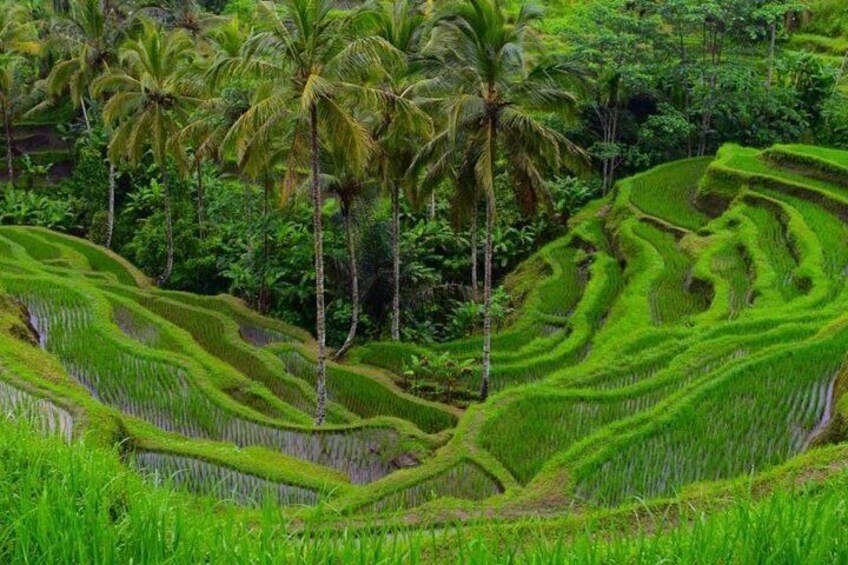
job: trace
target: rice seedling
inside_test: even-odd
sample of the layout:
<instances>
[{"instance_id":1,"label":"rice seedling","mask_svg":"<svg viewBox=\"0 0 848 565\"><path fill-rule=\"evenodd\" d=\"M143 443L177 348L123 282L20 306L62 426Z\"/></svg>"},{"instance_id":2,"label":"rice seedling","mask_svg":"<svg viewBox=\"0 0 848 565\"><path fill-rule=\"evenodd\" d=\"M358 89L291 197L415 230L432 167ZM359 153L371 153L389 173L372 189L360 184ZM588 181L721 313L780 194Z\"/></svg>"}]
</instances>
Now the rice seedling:
<instances>
[{"instance_id":1,"label":"rice seedling","mask_svg":"<svg viewBox=\"0 0 848 565\"><path fill-rule=\"evenodd\" d=\"M824 267L831 281L839 282L848 269L848 248L844 244L848 237L848 227L829 211L807 200L768 190L762 190L766 195L786 202L801 213L810 227L816 234L825 259Z\"/></svg>"},{"instance_id":2,"label":"rice seedling","mask_svg":"<svg viewBox=\"0 0 848 565\"><path fill-rule=\"evenodd\" d=\"M693 279L691 275L693 259L681 251L674 236L648 223L641 222L636 225L634 232L651 244L662 258L663 268L659 275L652 283L649 296L649 302L654 322L659 325L681 322L692 315L707 310L712 298L712 289L706 282Z\"/></svg>"},{"instance_id":3,"label":"rice seedling","mask_svg":"<svg viewBox=\"0 0 848 565\"><path fill-rule=\"evenodd\" d=\"M54 435L70 442L73 437L73 417L68 411L45 399L36 397L20 389L0 380L0 417L4 417L8 420L19 420L27 422L39 433L49 435Z\"/></svg>"},{"instance_id":4,"label":"rice seedling","mask_svg":"<svg viewBox=\"0 0 848 565\"><path fill-rule=\"evenodd\" d=\"M704 225L708 219L704 214L695 208L694 203L699 181L713 157L705 157L679 161L658 167L621 182L627 184L630 191L630 201L644 213L690 230L696 230Z\"/></svg>"},{"instance_id":5,"label":"rice seedling","mask_svg":"<svg viewBox=\"0 0 848 565\"><path fill-rule=\"evenodd\" d=\"M794 247L787 226L787 221L778 207L762 201L757 201L754 205L744 207L744 214L753 221L757 229L759 240L759 248L766 257L770 265L777 276L777 289L786 301L793 299L801 294L795 275L795 270L798 264L798 252Z\"/></svg>"},{"instance_id":6,"label":"rice seedling","mask_svg":"<svg viewBox=\"0 0 848 565\"><path fill-rule=\"evenodd\" d=\"M499 483L485 472L481 467L472 461L463 460L446 470L415 485L385 496L370 506L367 510L375 513L392 512L411 509L433 500L444 498L451 498L478 501L503 493L503 489Z\"/></svg>"},{"instance_id":7,"label":"rice seedling","mask_svg":"<svg viewBox=\"0 0 848 565\"><path fill-rule=\"evenodd\" d=\"M713 255L711 269L727 282L730 294L728 301L729 305L728 319L732 320L736 318L746 309L750 307L754 300L754 290L753 286L755 274L751 257L746 247L740 243L730 243L723 246L721 250Z\"/></svg>"},{"instance_id":8,"label":"rice seedling","mask_svg":"<svg viewBox=\"0 0 848 565\"><path fill-rule=\"evenodd\" d=\"M181 351L179 344L162 331L160 327L151 320L146 319L137 312L129 308L118 301L113 300L112 304L114 321L125 335L149 347L174 351Z\"/></svg>"},{"instance_id":9,"label":"rice seedling","mask_svg":"<svg viewBox=\"0 0 848 565\"><path fill-rule=\"evenodd\" d=\"M555 395L528 395L513 403L497 418L489 420L480 435L481 444L503 463L520 483L527 484L551 457L602 426L642 411L654 405L666 391L658 391L649 394L632 398L594 398L580 399L578 395L565 396Z\"/></svg>"},{"instance_id":10,"label":"rice seedling","mask_svg":"<svg viewBox=\"0 0 848 565\"><path fill-rule=\"evenodd\" d=\"M346 369L342 366L330 365L327 372L327 384L329 398L361 417L392 416L407 420L426 432L435 433L453 427L456 423L456 416L445 410L412 398L401 395L369 376ZM314 363L297 350L283 346L275 351L284 364L288 372L314 386L316 375L316 371Z\"/></svg>"},{"instance_id":11,"label":"rice seedling","mask_svg":"<svg viewBox=\"0 0 848 565\"><path fill-rule=\"evenodd\" d=\"M61 360L69 373L89 390L94 398L128 415L142 419L164 430L192 438L217 440L241 446L260 445L299 458L340 470L357 483L371 482L397 469L407 452L397 432L386 428L365 427L340 431L302 431L272 427L235 415L215 402L189 379L184 369L172 363L130 352L104 340L92 324L92 315L83 300L62 289L50 288L19 295L26 305L43 347Z\"/></svg>"},{"instance_id":12,"label":"rice seedling","mask_svg":"<svg viewBox=\"0 0 848 565\"><path fill-rule=\"evenodd\" d=\"M246 506L261 506L266 504L311 506L317 504L320 496L317 492L297 486L274 482L198 459L171 454L151 452L134 452L131 456L131 464L143 475L147 477L157 486L166 485L186 490L196 495L234 503Z\"/></svg>"},{"instance_id":13,"label":"rice seedling","mask_svg":"<svg viewBox=\"0 0 848 565\"><path fill-rule=\"evenodd\" d=\"M47 242L43 239L26 230L18 228L0 227L0 235L25 249L27 254L34 259L41 262L54 261L58 260L62 258L62 253L60 248Z\"/></svg>"},{"instance_id":14,"label":"rice seedling","mask_svg":"<svg viewBox=\"0 0 848 565\"><path fill-rule=\"evenodd\" d=\"M312 409L314 402L305 392L303 388L290 380L283 378L284 372L272 355L264 355L252 349L238 337L236 327L227 325L227 320L213 312L167 300L144 295L134 294L129 296L152 312L189 332L194 340L209 353L249 378L263 384L279 398L300 410L307 411Z\"/></svg>"},{"instance_id":15,"label":"rice seedling","mask_svg":"<svg viewBox=\"0 0 848 565\"><path fill-rule=\"evenodd\" d=\"M239 331L239 335L247 342L257 347L265 347L272 344L281 343L288 343L292 342L292 338L278 331L268 328L261 327L244 321L240 326Z\"/></svg>"},{"instance_id":16,"label":"rice seedling","mask_svg":"<svg viewBox=\"0 0 848 565\"><path fill-rule=\"evenodd\" d=\"M35 232L46 241L61 247L67 248L83 256L94 273L87 274L107 280L113 279L122 284L134 287L140 286L139 281L144 280L144 276L124 261L104 250L96 247L86 241L46 230L39 230Z\"/></svg>"},{"instance_id":17,"label":"rice seedling","mask_svg":"<svg viewBox=\"0 0 848 565\"><path fill-rule=\"evenodd\" d=\"M688 483L732 477L761 470L786 460L806 447L814 430L821 424L829 402L828 393L842 362L842 352L832 344L772 356L755 364L734 370L722 381L701 394L658 429L621 446L608 459L579 467L575 491L577 496L605 505L617 505L635 497L648 498L671 495Z\"/></svg>"}]
</instances>

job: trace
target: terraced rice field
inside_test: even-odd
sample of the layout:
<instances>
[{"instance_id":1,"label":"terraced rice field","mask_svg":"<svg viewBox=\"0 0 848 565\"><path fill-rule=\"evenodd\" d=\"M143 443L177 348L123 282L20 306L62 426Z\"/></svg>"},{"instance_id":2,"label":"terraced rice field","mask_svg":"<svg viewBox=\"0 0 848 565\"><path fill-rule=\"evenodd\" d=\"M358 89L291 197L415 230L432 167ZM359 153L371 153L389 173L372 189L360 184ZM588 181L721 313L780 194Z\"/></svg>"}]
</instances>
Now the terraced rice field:
<instances>
[{"instance_id":1,"label":"terraced rice field","mask_svg":"<svg viewBox=\"0 0 848 565\"><path fill-rule=\"evenodd\" d=\"M71 439L88 430L100 441L124 445L126 465L154 484L168 483L191 494L247 506L280 505L301 516L331 511L341 516L462 519L507 510L511 515L534 514L543 500L547 510L584 512L689 492L703 481L727 481L767 471L780 474L784 464L825 442L841 440L848 341L848 152L801 146L778 146L766 151L727 145L713 158L676 162L621 182L611 196L589 205L571 221L568 235L542 249L507 279L507 289L522 302L516 319L493 339L492 398L465 411L408 395L398 385L409 357L429 350L409 343L372 343L352 351L350 365L329 364L330 425L318 431L312 427L315 376L314 343L308 332L260 317L230 297L203 297L157 290L130 264L81 240L35 229L0 228L0 294L17 302L0 317L12 329L0 332L0 410L10 417L35 414L46 431ZM474 337L432 348L458 357L479 358L480 340ZM25 372L40 354L51 370ZM463 384L475 388L479 375L471 374Z\"/></svg>"}]
</instances>

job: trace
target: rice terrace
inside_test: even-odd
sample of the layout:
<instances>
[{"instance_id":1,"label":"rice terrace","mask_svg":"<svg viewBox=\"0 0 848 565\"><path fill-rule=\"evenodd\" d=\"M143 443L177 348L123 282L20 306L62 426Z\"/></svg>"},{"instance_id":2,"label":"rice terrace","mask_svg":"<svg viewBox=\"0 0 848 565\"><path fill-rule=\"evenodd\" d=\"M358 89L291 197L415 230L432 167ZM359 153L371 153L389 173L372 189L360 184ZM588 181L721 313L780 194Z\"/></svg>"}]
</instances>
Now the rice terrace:
<instances>
[{"instance_id":1,"label":"rice terrace","mask_svg":"<svg viewBox=\"0 0 848 565\"><path fill-rule=\"evenodd\" d=\"M419 0L189 0L0 0L0 112L3 122L0 216L0 563L848 563L848 143L848 5L842 0Z\"/></svg>"}]
</instances>

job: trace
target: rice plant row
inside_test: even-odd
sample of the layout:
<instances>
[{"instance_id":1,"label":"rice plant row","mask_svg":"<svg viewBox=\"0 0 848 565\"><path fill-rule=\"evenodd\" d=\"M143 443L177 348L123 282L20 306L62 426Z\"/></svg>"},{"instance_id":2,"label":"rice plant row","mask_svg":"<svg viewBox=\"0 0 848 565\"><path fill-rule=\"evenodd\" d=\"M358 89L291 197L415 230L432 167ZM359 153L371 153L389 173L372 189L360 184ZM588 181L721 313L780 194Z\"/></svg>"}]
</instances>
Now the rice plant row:
<instances>
[{"instance_id":1,"label":"rice plant row","mask_svg":"<svg viewBox=\"0 0 848 565\"><path fill-rule=\"evenodd\" d=\"M117 301L112 301L113 317L114 321L124 334L140 343L153 348L179 351L181 347L174 341L169 339L157 324L141 316L136 312Z\"/></svg>"},{"instance_id":2,"label":"rice plant row","mask_svg":"<svg viewBox=\"0 0 848 565\"><path fill-rule=\"evenodd\" d=\"M240 505L258 507L268 505L289 505L312 506L318 503L319 497L318 492L293 485L275 482L195 458L171 454L146 451L132 453L130 460L133 467L147 477L156 485L166 485L186 490L195 495L225 501L230 501Z\"/></svg>"},{"instance_id":3,"label":"rice plant row","mask_svg":"<svg viewBox=\"0 0 848 565\"><path fill-rule=\"evenodd\" d=\"M139 286L136 278L124 264L104 250L96 248L86 241L40 229L37 233L46 241L69 249L85 257L94 274L99 278L105 275L109 278L113 278L122 284L130 286Z\"/></svg>"},{"instance_id":4,"label":"rice plant row","mask_svg":"<svg viewBox=\"0 0 848 565\"><path fill-rule=\"evenodd\" d=\"M249 378L263 384L282 400L300 410L308 412L312 410L315 402L295 383L281 377L282 371L276 371L268 364L274 360L270 355L264 358L250 349L248 343L242 343L234 330L230 332L225 322L218 314L195 307L187 306L171 300L161 299L145 295L134 294L129 296L155 314L188 331L196 342L209 353Z\"/></svg>"},{"instance_id":5,"label":"rice plant row","mask_svg":"<svg viewBox=\"0 0 848 565\"><path fill-rule=\"evenodd\" d=\"M437 499L448 498L476 501L481 501L504 492L502 486L478 465L471 461L463 460L451 467L446 471L425 480L415 485L385 496L370 506L369 510L375 513L394 512L411 509Z\"/></svg>"},{"instance_id":6,"label":"rice plant row","mask_svg":"<svg viewBox=\"0 0 848 565\"><path fill-rule=\"evenodd\" d=\"M330 399L363 418L382 416L392 416L411 422L425 432L434 433L453 427L456 423L456 417L447 411L401 396L370 377L341 367L332 365L327 368L327 391ZM296 350L284 347L277 349L277 354L289 373L304 380L314 387L316 376L315 364Z\"/></svg>"},{"instance_id":7,"label":"rice plant row","mask_svg":"<svg viewBox=\"0 0 848 565\"><path fill-rule=\"evenodd\" d=\"M760 249L767 258L769 263L777 276L777 287L784 300L789 301L801 294L795 275L795 270L798 265L797 251L794 246L781 210L775 206L770 206L768 202L758 201L744 207L744 214L751 219L757 228Z\"/></svg>"},{"instance_id":8,"label":"rice plant row","mask_svg":"<svg viewBox=\"0 0 848 565\"><path fill-rule=\"evenodd\" d=\"M741 313L752 305L755 299L754 290L754 281L755 275L753 261L747 248L742 243L735 242L725 245L712 256L711 270L725 280L729 288L728 307L728 319L732 320L737 318Z\"/></svg>"},{"instance_id":9,"label":"rice plant row","mask_svg":"<svg viewBox=\"0 0 848 565\"><path fill-rule=\"evenodd\" d=\"M631 202L641 211L675 225L691 230L696 230L704 225L708 219L703 213L696 209L694 203L699 181L703 175L712 158L708 157L679 161L658 167L622 182L629 184Z\"/></svg>"},{"instance_id":10,"label":"rice plant row","mask_svg":"<svg viewBox=\"0 0 848 565\"><path fill-rule=\"evenodd\" d=\"M663 268L658 278L653 281L650 288L649 301L654 322L659 325L681 322L690 316L706 310L711 302L713 289L706 282L693 279L691 275L693 260L682 251L673 235L649 223L639 222L633 230L636 234L650 243L662 257Z\"/></svg>"},{"instance_id":11,"label":"rice plant row","mask_svg":"<svg viewBox=\"0 0 848 565\"><path fill-rule=\"evenodd\" d=\"M800 212L817 237L825 259L825 270L831 281L838 281L843 278L848 271L848 248L845 244L848 239L848 227L832 213L824 208L808 200L766 189L761 189L767 196L784 201Z\"/></svg>"},{"instance_id":12,"label":"rice plant row","mask_svg":"<svg viewBox=\"0 0 848 565\"><path fill-rule=\"evenodd\" d=\"M34 396L20 389L0 380L0 416L10 420L20 420L28 422L36 430L43 434L60 437L69 442L73 439L73 417L68 411L45 399Z\"/></svg>"},{"instance_id":13,"label":"rice plant row","mask_svg":"<svg viewBox=\"0 0 848 565\"><path fill-rule=\"evenodd\" d=\"M59 260L62 256L61 249L28 232L20 229L4 227L6 228L0 228L0 235L25 249L27 254L34 259L42 262Z\"/></svg>"},{"instance_id":14,"label":"rice plant row","mask_svg":"<svg viewBox=\"0 0 848 565\"><path fill-rule=\"evenodd\" d=\"M345 431L307 432L268 426L235 415L221 407L189 380L184 370L174 364L130 352L104 340L91 323L92 316L82 301L70 299L71 293L55 290L19 296L30 312L32 323L40 335L42 346L61 360L69 373L87 388L96 399L127 414L144 420L164 430L193 438L217 440L243 446L258 445L343 472L355 483L369 483L394 471L406 454L398 433L391 429L366 427Z\"/></svg>"},{"instance_id":15,"label":"rice plant row","mask_svg":"<svg viewBox=\"0 0 848 565\"><path fill-rule=\"evenodd\" d=\"M728 478L758 471L786 460L806 447L814 430L820 425L827 410L828 392L842 361L842 350L830 344L770 356L754 365L735 370L721 383L702 394L688 406L677 408L665 423L643 436L637 436L620 445L604 460L591 462L577 469L575 496L611 507L636 498L649 498L673 495L687 483Z\"/></svg>"},{"instance_id":16,"label":"rice plant row","mask_svg":"<svg viewBox=\"0 0 848 565\"><path fill-rule=\"evenodd\" d=\"M695 380L720 368L744 359L750 351L742 348L701 360L694 371L686 365L674 370L662 369L662 359L630 373L623 371L601 376L596 382L586 383L595 389L582 389L559 393L544 389L540 393L527 394L501 411L499 415L487 421L480 434L481 444L503 463L519 481L526 484L538 473L542 466L556 454L564 451L593 432L609 424L647 410L664 398ZM598 394L595 390L603 391L607 394ZM635 387L638 382L644 386Z\"/></svg>"},{"instance_id":17,"label":"rice plant row","mask_svg":"<svg viewBox=\"0 0 848 565\"><path fill-rule=\"evenodd\" d=\"M499 417L488 420L479 437L482 446L502 462L520 483L527 484L553 455L566 449L591 432L607 424L642 411L652 406L664 395L665 391L659 391L633 398L615 399L591 399L567 398L551 395L527 395L512 404Z\"/></svg>"}]
</instances>

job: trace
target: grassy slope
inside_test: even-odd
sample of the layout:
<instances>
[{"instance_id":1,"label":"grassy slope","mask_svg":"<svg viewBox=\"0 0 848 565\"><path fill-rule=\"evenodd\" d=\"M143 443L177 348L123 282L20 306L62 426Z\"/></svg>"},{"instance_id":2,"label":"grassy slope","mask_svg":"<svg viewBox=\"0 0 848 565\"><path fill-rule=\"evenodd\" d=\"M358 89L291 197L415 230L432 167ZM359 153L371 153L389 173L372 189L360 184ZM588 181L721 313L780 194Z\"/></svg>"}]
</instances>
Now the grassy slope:
<instances>
[{"instance_id":1,"label":"grassy slope","mask_svg":"<svg viewBox=\"0 0 848 565\"><path fill-rule=\"evenodd\" d=\"M103 529L102 549L136 557L143 543L145 512L203 512L203 500L229 497L215 484L225 476L239 501L257 494L243 489L269 484L287 500L307 500L313 507L230 511L236 522L210 520L204 527L154 521L190 543L175 550L181 561L197 560L206 545L217 553L232 536L248 535L252 545L236 551L257 552L272 528L265 520L296 526L352 518L355 524L464 520L482 544L471 547L443 533L434 548L421 533L393 536L384 556L398 558L444 550L445 546L490 555L504 538L517 547L530 535L576 538L568 549L549 542L530 549L543 558L589 558L592 550L638 559L693 552L697 544L746 559L744 538L720 545L720 534L741 524L737 511L776 512L792 504L785 490L812 467L841 484L842 449L816 450L794 459L824 437L841 437L846 404L843 353L848 346L844 253L847 153L800 146L778 147L764 153L728 145L711 165L706 159L675 162L621 183L615 195L590 206L571 222L571 234L540 251L510 281L525 297L519 318L495 339L495 395L486 406L474 406L457 421L457 411L400 394L391 377L414 347L379 343L360 350L355 357L388 370L332 365L333 427L318 434L310 430L312 341L305 332L257 317L231 299L158 292L132 267L86 243L38 230L0 228L0 288L29 305L37 326L49 328L47 346L58 360L19 340L28 332L11 302L1 309L7 325L0 335L0 379L72 414L77 435L87 431L90 440L47 464L59 469L77 459L98 458L104 474L117 474L127 508L97 527L100 516L66 526L45 516L43 527L60 527L78 542L89 527ZM611 532L625 527L628 503L638 497L659 498L646 507L647 514L688 506L707 513L718 499L733 510L705 520L705 531L684 529L659 538L641 533L595 548L579 531L592 522ZM143 453L163 453L161 472L172 472L176 463L201 500L148 488L109 452L116 442ZM373 535L362 548L348 541L280 544L274 552L369 552L382 538ZM16 525L5 531L17 541L5 551L32 551L27 555L66 555L45 537L27 545ZM754 502L727 481L754 471L774 498ZM24 467L24 453L51 451L35 440L21 441L13 426L9 461ZM56 500L70 496L58 476L37 472ZM154 376L163 392L143 392L130 379L138 371ZM388 460L412 453L422 465L393 472ZM460 355L475 355L480 342L474 338L444 347ZM808 537L827 545L836 523L826 522ZM538 524L525 521L541 511L575 516ZM812 527L804 513L779 518L785 527ZM834 510L834 494L816 498L824 513ZM242 532L244 520L264 525L255 535ZM94 400L78 381L97 387L103 403ZM485 526L493 512L512 525ZM35 404L36 420L50 422L43 404ZM765 517L748 522L755 533ZM102 479L91 469L91 489ZM712 218L697 208L708 201ZM16 483L7 492L35 487Z\"/></svg>"}]
</instances>

